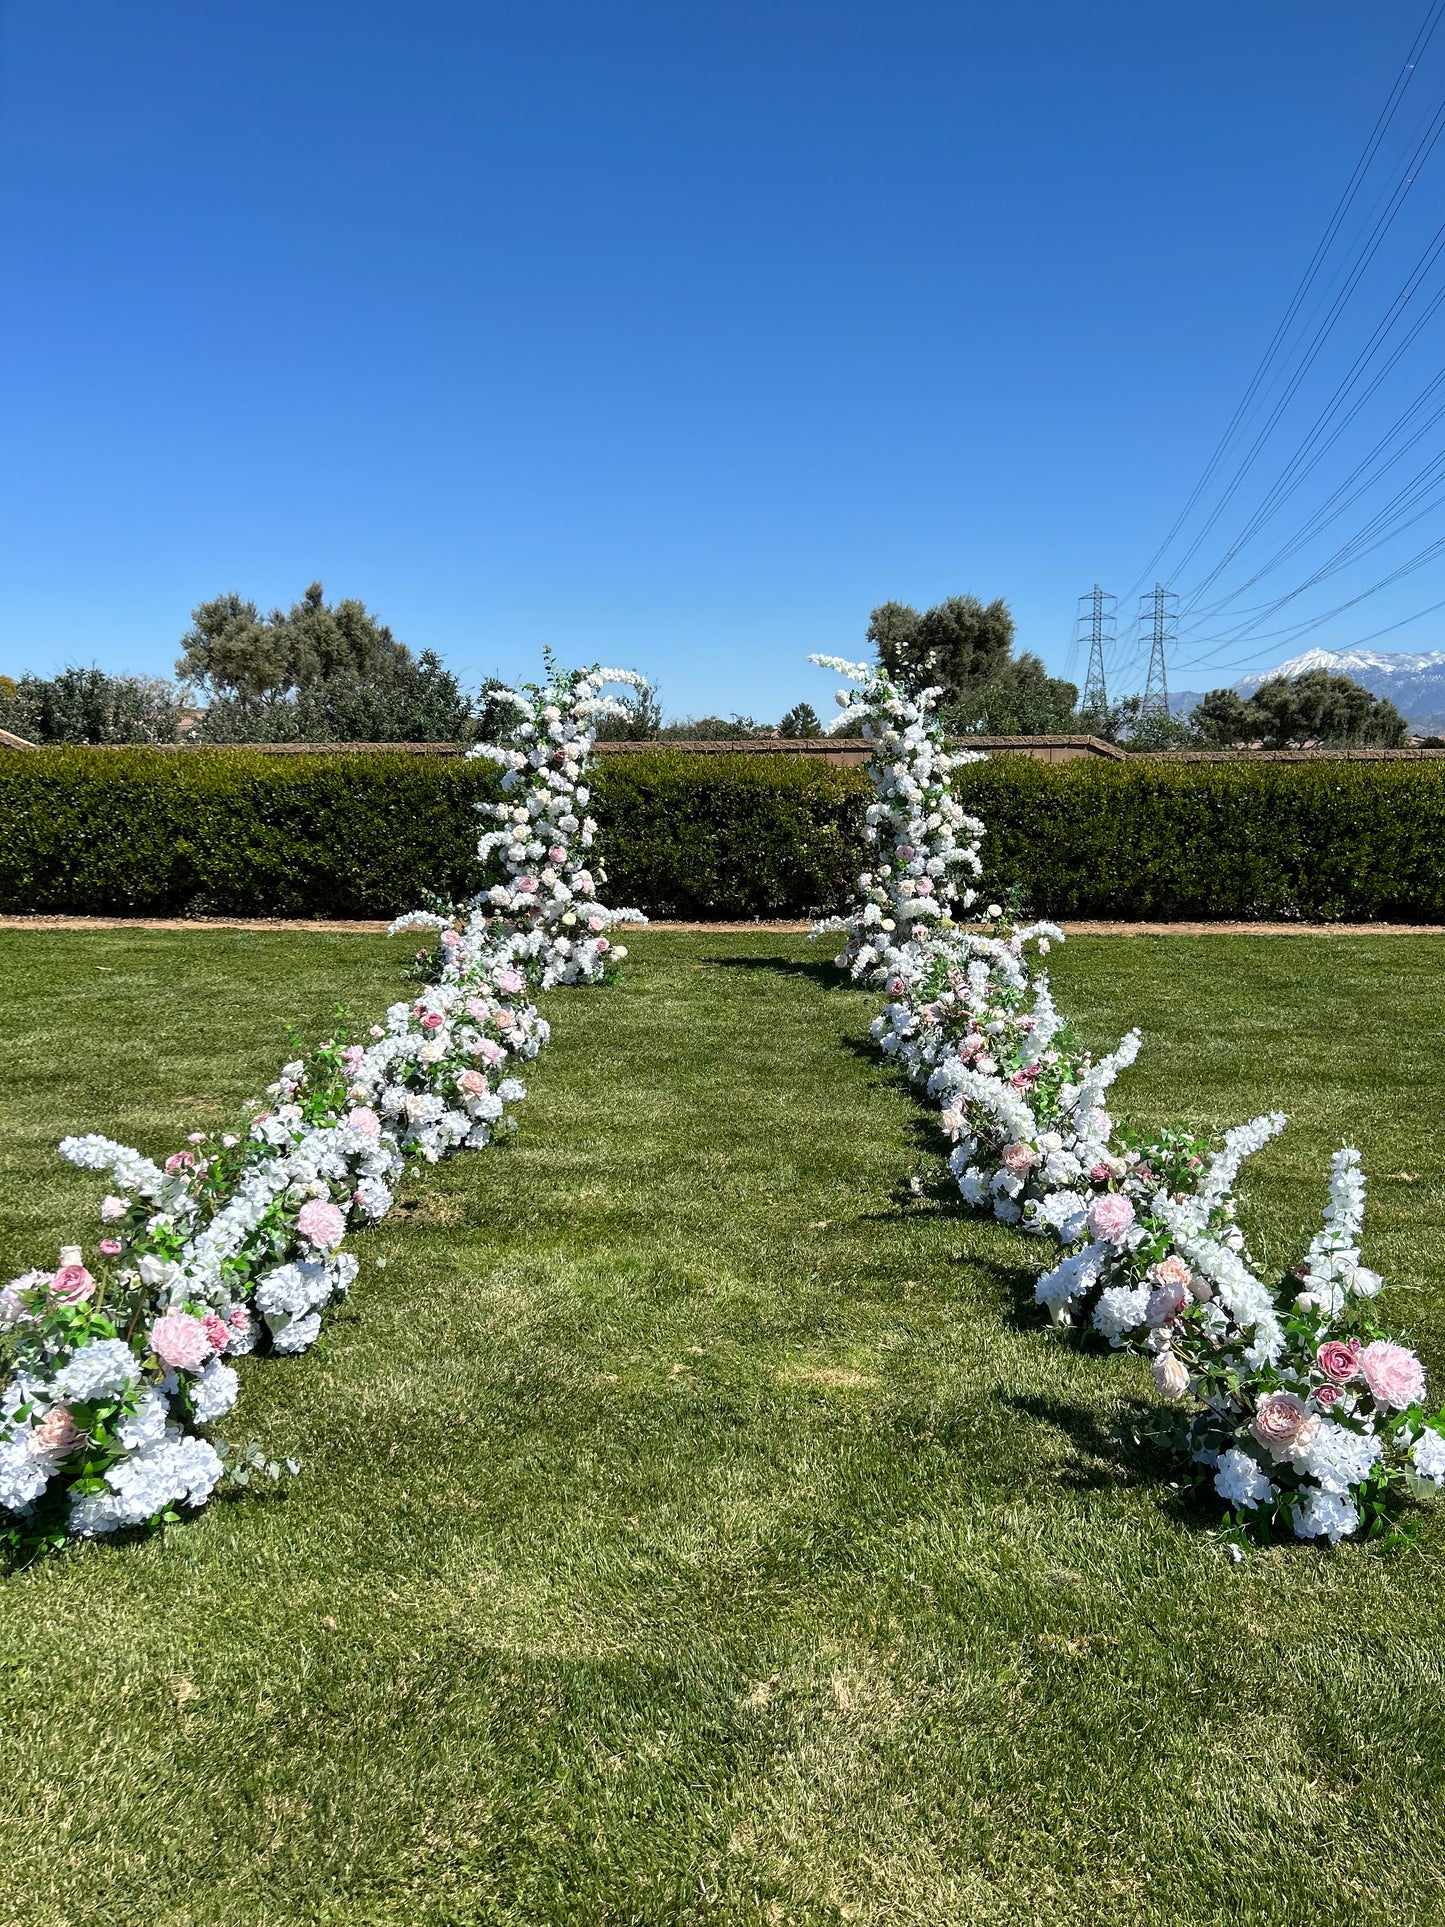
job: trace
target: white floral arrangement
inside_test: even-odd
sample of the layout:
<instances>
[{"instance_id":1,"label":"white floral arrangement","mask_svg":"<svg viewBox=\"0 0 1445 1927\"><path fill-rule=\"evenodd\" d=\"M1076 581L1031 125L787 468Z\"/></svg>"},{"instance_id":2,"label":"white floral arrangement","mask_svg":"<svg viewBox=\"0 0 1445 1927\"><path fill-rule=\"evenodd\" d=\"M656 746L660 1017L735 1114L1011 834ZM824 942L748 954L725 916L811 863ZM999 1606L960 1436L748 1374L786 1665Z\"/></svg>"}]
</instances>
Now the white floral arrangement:
<instances>
[{"instance_id":1,"label":"white floral arrangement","mask_svg":"<svg viewBox=\"0 0 1445 1927\"><path fill-rule=\"evenodd\" d=\"M838 964L887 998L871 1029L875 1040L937 1105L962 1199L1053 1243L1063 1254L1040 1275L1035 1297L1056 1323L1145 1355L1165 1397L1194 1400L1187 1445L1227 1508L1230 1526L1324 1540L1391 1531L1400 1493L1445 1486L1445 1414L1427 1414L1424 1368L1416 1354L1383 1332L1372 1311L1383 1281L1360 1261L1365 1185L1358 1151L1347 1146L1334 1155L1325 1223L1298 1270L1271 1284L1259 1275L1237 1221L1234 1187L1242 1163L1285 1127L1276 1111L1228 1132L1218 1148L1186 1130L1161 1131L1146 1141L1117 1122L1106 1106L1111 1085L1139 1053L1137 1030L1096 1063L1078 1048L1036 963L1063 934L1049 923L1022 924L999 902L965 923L977 892L953 881L958 870L977 880L984 827L946 794L950 770L965 758L947 756L933 711L937 690L912 698L872 667L814 656L855 685L839 693L842 720L875 745L869 768L875 794L864 832L881 856L859 879L851 913L816 925L815 937L846 933Z\"/></svg>"},{"instance_id":2,"label":"white floral arrangement","mask_svg":"<svg viewBox=\"0 0 1445 1927\"><path fill-rule=\"evenodd\" d=\"M60 1154L82 1168L107 1174L114 1188L100 1203L101 1233L89 1264L81 1246L63 1246L55 1270L27 1272L0 1290L0 1526L12 1543L53 1543L168 1522L209 1499L227 1466L203 1430L232 1410L240 1385L232 1360L259 1348L284 1357L314 1345L327 1307L348 1294L360 1264L342 1245L349 1231L384 1218L406 1165L481 1147L516 1124L509 1109L526 1095L516 1070L536 1057L550 1031L528 995L532 984L596 983L627 951L604 933L639 914L598 904L601 865L586 866L597 825L585 814L587 766L606 683L637 679L596 669L554 673L545 688L509 693L520 714L511 748L491 752L503 763L508 829L480 839L483 860L502 850L508 879L459 913L414 912L391 926L436 932L428 982L414 999L395 1003L362 1041L339 1033L283 1068L243 1132L193 1135L161 1165L99 1134L65 1138Z\"/></svg>"}]
</instances>

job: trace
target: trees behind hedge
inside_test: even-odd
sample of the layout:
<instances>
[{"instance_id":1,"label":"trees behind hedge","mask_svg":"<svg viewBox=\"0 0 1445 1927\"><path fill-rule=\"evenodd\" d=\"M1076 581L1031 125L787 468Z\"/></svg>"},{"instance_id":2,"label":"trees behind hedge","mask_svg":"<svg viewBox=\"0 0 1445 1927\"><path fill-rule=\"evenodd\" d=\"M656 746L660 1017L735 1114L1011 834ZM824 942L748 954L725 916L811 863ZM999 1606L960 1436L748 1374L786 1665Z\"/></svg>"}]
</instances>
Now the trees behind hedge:
<instances>
[{"instance_id":1,"label":"trees behind hedge","mask_svg":"<svg viewBox=\"0 0 1445 1927\"><path fill-rule=\"evenodd\" d=\"M1063 733L1077 727L1078 688L1072 683L1049 675L1041 658L1030 652L1014 655L1015 627L1008 603L1000 597L985 605L976 595L954 596L922 612L906 604L889 601L871 611L867 635L886 674L913 693L931 686L944 691L938 708L949 730L980 730L993 735Z\"/></svg>"},{"instance_id":2,"label":"trees behind hedge","mask_svg":"<svg viewBox=\"0 0 1445 1927\"><path fill-rule=\"evenodd\" d=\"M0 677L0 726L36 744L151 744L176 741L182 717L180 692L164 678L110 675L97 667L69 666L49 679L26 673L18 678Z\"/></svg>"},{"instance_id":3,"label":"trees behind hedge","mask_svg":"<svg viewBox=\"0 0 1445 1927\"><path fill-rule=\"evenodd\" d=\"M1348 677L1315 668L1290 679L1274 677L1262 684L1251 699L1245 700L1232 688L1212 690L1192 711L1192 721L1201 741L1221 748L1251 742L1273 749L1309 743L1337 746L1399 748L1406 740L1409 725L1394 705Z\"/></svg>"},{"instance_id":4,"label":"trees behind hedge","mask_svg":"<svg viewBox=\"0 0 1445 1927\"><path fill-rule=\"evenodd\" d=\"M433 650L416 656L356 598L327 605L322 584L314 581L292 608L262 617L255 603L232 592L196 607L176 665L177 675L205 691L209 703L198 733L202 740L233 742L288 741L456 741L474 734L473 706Z\"/></svg>"}]
</instances>

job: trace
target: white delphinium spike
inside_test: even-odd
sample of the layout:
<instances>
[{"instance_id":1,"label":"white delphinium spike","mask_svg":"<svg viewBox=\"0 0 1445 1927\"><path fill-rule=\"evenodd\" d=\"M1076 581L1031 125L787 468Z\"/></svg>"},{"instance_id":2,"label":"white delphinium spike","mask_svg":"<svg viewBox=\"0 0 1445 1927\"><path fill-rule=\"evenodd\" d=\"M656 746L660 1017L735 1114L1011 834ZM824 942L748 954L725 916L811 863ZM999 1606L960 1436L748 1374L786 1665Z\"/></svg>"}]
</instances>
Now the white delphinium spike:
<instances>
[{"instance_id":1,"label":"white delphinium spike","mask_svg":"<svg viewBox=\"0 0 1445 1927\"><path fill-rule=\"evenodd\" d=\"M1257 1117L1228 1131L1220 1150L1210 1157L1197 1195L1206 1212L1231 1194L1241 1165L1249 1157L1254 1155L1284 1130L1288 1119L1283 1112L1275 1111Z\"/></svg>"}]
</instances>

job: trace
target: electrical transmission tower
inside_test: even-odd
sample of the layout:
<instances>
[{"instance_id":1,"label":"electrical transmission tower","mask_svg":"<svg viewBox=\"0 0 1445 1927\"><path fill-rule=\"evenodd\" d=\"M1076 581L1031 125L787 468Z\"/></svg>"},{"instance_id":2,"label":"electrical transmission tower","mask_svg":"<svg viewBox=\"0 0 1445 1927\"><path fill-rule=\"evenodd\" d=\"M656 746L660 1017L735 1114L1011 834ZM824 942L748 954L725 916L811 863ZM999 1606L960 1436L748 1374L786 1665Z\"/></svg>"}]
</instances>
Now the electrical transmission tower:
<instances>
[{"instance_id":1,"label":"electrical transmission tower","mask_svg":"<svg viewBox=\"0 0 1445 1927\"><path fill-rule=\"evenodd\" d=\"M1141 597L1140 626L1148 625L1151 640L1149 662L1139 713L1140 720L1156 717L1166 718L1170 715L1167 676L1167 648L1177 640L1178 595L1157 582L1153 591Z\"/></svg>"},{"instance_id":2,"label":"electrical transmission tower","mask_svg":"<svg viewBox=\"0 0 1445 1927\"><path fill-rule=\"evenodd\" d=\"M1089 641L1088 668L1080 711L1082 715L1096 718L1101 725L1107 724L1109 712L1104 656L1105 642L1114 643L1117 598L1106 592L1096 583L1090 593L1079 597L1078 630L1081 641L1086 630Z\"/></svg>"}]
</instances>

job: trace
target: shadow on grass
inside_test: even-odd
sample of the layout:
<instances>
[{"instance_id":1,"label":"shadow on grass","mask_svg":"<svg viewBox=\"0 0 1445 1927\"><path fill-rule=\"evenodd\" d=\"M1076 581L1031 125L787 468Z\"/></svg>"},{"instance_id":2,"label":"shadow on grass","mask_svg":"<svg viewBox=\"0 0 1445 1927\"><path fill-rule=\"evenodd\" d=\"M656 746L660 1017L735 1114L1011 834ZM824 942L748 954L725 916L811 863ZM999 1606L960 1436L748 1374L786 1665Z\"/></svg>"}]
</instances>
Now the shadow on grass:
<instances>
[{"instance_id":1,"label":"shadow on grass","mask_svg":"<svg viewBox=\"0 0 1445 1927\"><path fill-rule=\"evenodd\" d=\"M1111 1403L1106 1417L1089 1405L1040 1394L1005 1395L1002 1402L1018 1414L1049 1426L1064 1435L1075 1453L1077 1462L1057 1469L1057 1483L1078 1491L1124 1487L1167 1487L1169 1496L1162 1501L1173 1516L1192 1525L1217 1523L1217 1505L1211 1510L1188 1453L1188 1414L1135 1396Z\"/></svg>"},{"instance_id":2,"label":"shadow on grass","mask_svg":"<svg viewBox=\"0 0 1445 1927\"><path fill-rule=\"evenodd\" d=\"M719 968L761 971L787 976L807 978L825 988L855 988L845 976L831 961L817 961L771 957L722 956L710 960Z\"/></svg>"}]
</instances>

